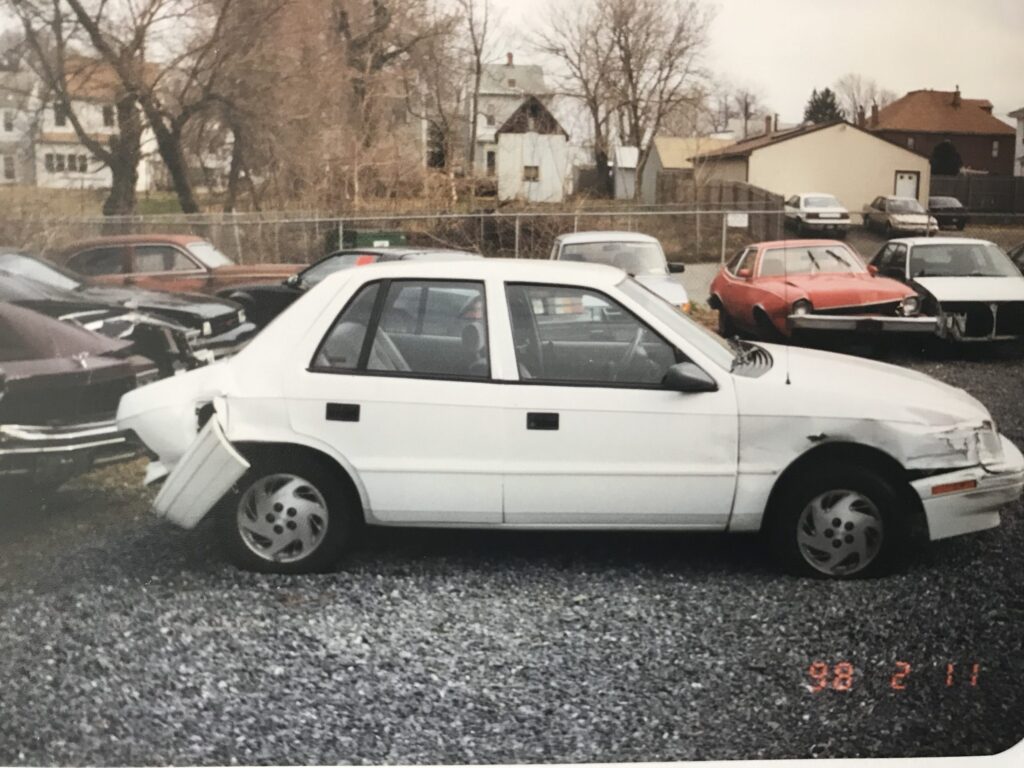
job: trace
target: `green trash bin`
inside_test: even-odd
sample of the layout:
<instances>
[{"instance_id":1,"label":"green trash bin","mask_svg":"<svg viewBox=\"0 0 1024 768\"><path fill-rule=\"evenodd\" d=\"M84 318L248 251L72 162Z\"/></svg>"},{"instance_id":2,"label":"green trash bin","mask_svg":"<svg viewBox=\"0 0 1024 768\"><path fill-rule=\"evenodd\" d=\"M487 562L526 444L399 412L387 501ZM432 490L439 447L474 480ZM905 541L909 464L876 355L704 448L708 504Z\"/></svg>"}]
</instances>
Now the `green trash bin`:
<instances>
[{"instance_id":1,"label":"green trash bin","mask_svg":"<svg viewBox=\"0 0 1024 768\"><path fill-rule=\"evenodd\" d=\"M338 229L334 228L328 232L325 241L325 253L329 254L340 249L349 249L363 247L389 247L407 245L408 241L406 234L396 230L364 230L352 228L343 228L343 240L339 245Z\"/></svg>"}]
</instances>

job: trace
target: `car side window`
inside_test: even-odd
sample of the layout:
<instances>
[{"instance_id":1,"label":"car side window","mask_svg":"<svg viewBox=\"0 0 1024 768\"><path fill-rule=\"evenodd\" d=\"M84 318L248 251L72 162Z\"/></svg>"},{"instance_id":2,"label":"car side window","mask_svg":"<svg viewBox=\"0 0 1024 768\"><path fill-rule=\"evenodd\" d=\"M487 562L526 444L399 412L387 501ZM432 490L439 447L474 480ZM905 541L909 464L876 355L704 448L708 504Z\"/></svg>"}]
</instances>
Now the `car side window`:
<instances>
[{"instance_id":1,"label":"car side window","mask_svg":"<svg viewBox=\"0 0 1024 768\"><path fill-rule=\"evenodd\" d=\"M785 204L791 207L798 208L800 207L800 200L798 196L793 196L787 200Z\"/></svg>"},{"instance_id":2,"label":"car side window","mask_svg":"<svg viewBox=\"0 0 1024 768\"><path fill-rule=\"evenodd\" d=\"M381 283L371 283L364 286L346 306L336 320L322 342L314 360L314 369L342 372L352 372L358 368L368 329Z\"/></svg>"},{"instance_id":3,"label":"car side window","mask_svg":"<svg viewBox=\"0 0 1024 768\"><path fill-rule=\"evenodd\" d=\"M193 271L198 269L197 265L180 251L172 246L164 245L144 245L135 247L135 271L141 273L148 273L182 271Z\"/></svg>"},{"instance_id":4,"label":"car side window","mask_svg":"<svg viewBox=\"0 0 1024 768\"><path fill-rule=\"evenodd\" d=\"M889 265L886 271L887 276L898 278L904 278L906 274L908 249L904 244L897 244L894 248L889 261Z\"/></svg>"},{"instance_id":5,"label":"car side window","mask_svg":"<svg viewBox=\"0 0 1024 768\"><path fill-rule=\"evenodd\" d=\"M604 386L658 388L669 368L682 359L681 354L654 331L618 303L601 293L577 287L523 284L508 284L506 290L520 380L535 383L568 384Z\"/></svg>"},{"instance_id":6,"label":"car side window","mask_svg":"<svg viewBox=\"0 0 1024 768\"><path fill-rule=\"evenodd\" d=\"M747 255L752 251L748 248L740 251L736 255L727 265L726 268L729 273L735 275L745 264Z\"/></svg>"},{"instance_id":7,"label":"car side window","mask_svg":"<svg viewBox=\"0 0 1024 768\"><path fill-rule=\"evenodd\" d=\"M87 276L118 275L125 273L124 252L121 248L101 248L86 251L75 255L69 262L68 266L74 271Z\"/></svg>"},{"instance_id":8,"label":"car side window","mask_svg":"<svg viewBox=\"0 0 1024 768\"><path fill-rule=\"evenodd\" d=\"M894 244L887 244L880 249L871 262L879 271L884 273L890 262L894 248Z\"/></svg>"}]
</instances>

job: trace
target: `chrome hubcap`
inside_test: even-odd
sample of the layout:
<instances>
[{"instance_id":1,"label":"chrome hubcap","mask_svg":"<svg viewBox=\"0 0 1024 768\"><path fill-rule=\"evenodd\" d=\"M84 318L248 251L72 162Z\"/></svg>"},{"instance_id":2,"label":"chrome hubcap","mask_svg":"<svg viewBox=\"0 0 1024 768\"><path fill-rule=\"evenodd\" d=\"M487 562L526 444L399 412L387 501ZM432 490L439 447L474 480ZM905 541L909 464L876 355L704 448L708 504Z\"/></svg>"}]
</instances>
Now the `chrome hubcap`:
<instances>
[{"instance_id":1,"label":"chrome hubcap","mask_svg":"<svg viewBox=\"0 0 1024 768\"><path fill-rule=\"evenodd\" d=\"M240 499L237 511L237 525L243 541L250 550L263 559L279 563L295 562L310 556L322 542L326 534L328 523L327 507L322 495L313 484L293 474L275 474L262 477L249 486Z\"/></svg>"},{"instance_id":2,"label":"chrome hubcap","mask_svg":"<svg viewBox=\"0 0 1024 768\"><path fill-rule=\"evenodd\" d=\"M822 573L835 576L851 575L864 569L878 556L883 540L883 526L880 513L872 501L858 492L847 490L832 490L817 496L804 508L799 520L797 535L800 550L806 562Z\"/></svg>"}]
</instances>

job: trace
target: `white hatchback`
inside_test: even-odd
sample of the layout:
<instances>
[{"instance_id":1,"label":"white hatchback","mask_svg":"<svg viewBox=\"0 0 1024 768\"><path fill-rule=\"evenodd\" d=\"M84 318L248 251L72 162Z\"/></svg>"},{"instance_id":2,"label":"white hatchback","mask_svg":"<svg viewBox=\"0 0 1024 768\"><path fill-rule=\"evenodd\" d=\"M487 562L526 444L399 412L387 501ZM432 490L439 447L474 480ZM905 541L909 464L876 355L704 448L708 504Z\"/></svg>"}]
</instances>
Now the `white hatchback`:
<instances>
[{"instance_id":1,"label":"white hatchback","mask_svg":"<svg viewBox=\"0 0 1024 768\"><path fill-rule=\"evenodd\" d=\"M148 479L166 479L154 505L158 514L189 528L214 510L228 551L246 568L292 572L331 568L362 525L490 528L615 529L763 532L782 563L799 573L842 578L878 572L904 553L906 541L949 537L999 525L999 508L1019 498L1024 482L1024 457L998 432L986 407L965 392L897 367L816 351L721 340L619 270L597 265L490 260L373 265L332 275L294 304L234 359L132 391L122 399L118 424L135 432L158 457Z\"/></svg>"}]
</instances>

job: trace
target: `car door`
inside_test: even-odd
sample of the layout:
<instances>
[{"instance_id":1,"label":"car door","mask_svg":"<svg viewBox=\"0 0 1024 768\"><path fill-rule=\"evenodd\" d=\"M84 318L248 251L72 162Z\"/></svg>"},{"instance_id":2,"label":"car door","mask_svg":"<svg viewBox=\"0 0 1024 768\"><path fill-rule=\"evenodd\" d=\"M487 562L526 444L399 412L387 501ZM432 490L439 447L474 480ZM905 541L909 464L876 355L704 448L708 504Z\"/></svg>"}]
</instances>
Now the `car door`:
<instances>
[{"instance_id":1,"label":"car door","mask_svg":"<svg viewBox=\"0 0 1024 768\"><path fill-rule=\"evenodd\" d=\"M332 447L349 461L367 493L369 518L380 524L500 524L502 520L502 418L497 386L492 382L488 317L483 283L469 280L376 280L362 287L333 321L308 368L294 384L289 406L292 428Z\"/></svg>"},{"instance_id":2,"label":"car door","mask_svg":"<svg viewBox=\"0 0 1024 768\"><path fill-rule=\"evenodd\" d=\"M189 292L201 291L206 287L208 276L205 269L181 249L171 244L156 243L134 245L132 251L132 273L127 281L144 289Z\"/></svg>"},{"instance_id":3,"label":"car door","mask_svg":"<svg viewBox=\"0 0 1024 768\"><path fill-rule=\"evenodd\" d=\"M718 284L719 297L734 324L742 329L751 330L755 326L752 310L752 277L758 249L754 247L748 247L735 256L725 267L721 274L722 278ZM747 270L749 274L740 276L741 270Z\"/></svg>"},{"instance_id":4,"label":"car door","mask_svg":"<svg viewBox=\"0 0 1024 768\"><path fill-rule=\"evenodd\" d=\"M727 526L734 491L737 454L737 412L731 377L719 370L720 390L689 395L663 389L660 382L668 368L687 357L620 300L598 291L567 286L510 283L505 287L518 380L502 388L507 452L504 486L505 523L530 526L667 527L721 530Z\"/></svg>"},{"instance_id":5,"label":"car door","mask_svg":"<svg viewBox=\"0 0 1024 768\"><path fill-rule=\"evenodd\" d=\"M86 250L78 253L69 258L67 265L71 270L89 278L92 283L103 285L124 285L128 279L126 273L131 270L130 251L126 246L105 246Z\"/></svg>"}]
</instances>

